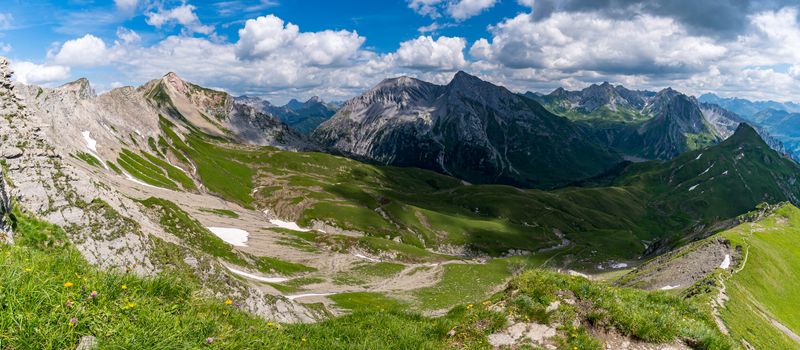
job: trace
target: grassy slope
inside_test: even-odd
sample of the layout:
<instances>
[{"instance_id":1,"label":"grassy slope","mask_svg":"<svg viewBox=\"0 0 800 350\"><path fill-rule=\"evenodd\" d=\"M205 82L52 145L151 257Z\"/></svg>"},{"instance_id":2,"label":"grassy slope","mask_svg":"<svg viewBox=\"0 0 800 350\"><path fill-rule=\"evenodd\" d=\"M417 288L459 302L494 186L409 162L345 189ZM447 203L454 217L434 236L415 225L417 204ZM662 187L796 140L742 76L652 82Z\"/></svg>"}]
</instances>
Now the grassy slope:
<instances>
[{"instance_id":1,"label":"grassy slope","mask_svg":"<svg viewBox=\"0 0 800 350\"><path fill-rule=\"evenodd\" d=\"M223 301L225 297L208 299L189 281L178 282L170 275L147 278L100 271L89 265L66 241L62 229L18 214L17 246L0 246L0 254L4 267L0 272L0 303L5 311L0 314L0 347L18 349L53 349L74 348L83 335L92 335L98 338L100 349L125 348L179 348L364 349L389 348L437 349L450 348L486 348L487 335L504 326L507 314L513 317L566 324L577 317L582 326L561 328L558 338L559 344L566 348L599 349L599 343L582 327L588 321L616 329L622 333L653 341L670 341L679 337L694 340L700 349L726 349L727 340L711 328L706 314L696 308L692 302L663 294L616 288L582 279L539 270L529 272L514 280L508 290L482 303L456 307L444 317L430 318L401 311L403 303L368 293L351 293L338 296L343 306L356 310L353 314L310 325L281 325L252 317ZM565 292L572 293L582 306L591 305L589 314L565 303L555 312L548 313L543 310ZM502 313L488 310L493 306L506 310ZM455 331L454 337L446 334L451 330Z\"/></svg>"},{"instance_id":2,"label":"grassy slope","mask_svg":"<svg viewBox=\"0 0 800 350\"><path fill-rule=\"evenodd\" d=\"M229 200L245 205L276 209L279 215L309 226L313 221L326 221L340 228L364 232L376 237L400 239L404 245L422 248L445 244L464 245L497 256L510 249L539 250L559 243L554 230L562 231L573 243L567 253L578 257L572 262L586 267L602 261L636 259L645 251L642 242L666 237L676 242L687 229L700 223L709 224L747 212L763 201L776 202L788 199L775 180L786 181L794 168L763 144L755 133L733 138L717 146L687 154L668 162L650 162L631 166L613 187L569 188L553 191L523 190L507 186L491 185L466 185L453 178L413 168L380 167L321 153L287 152L265 147L235 146L192 131L183 138L176 133L174 124L163 118L161 125L171 146L192 159L205 186ZM737 153L749 153L749 158L735 159ZM747 187L750 191L744 196L735 189ZM693 185L698 185L696 193L687 191ZM705 153L704 158L694 161L698 153ZM702 174L711 164L715 164L710 172ZM720 176L724 170L729 170L729 176Z\"/></svg>"},{"instance_id":3,"label":"grassy slope","mask_svg":"<svg viewBox=\"0 0 800 350\"><path fill-rule=\"evenodd\" d=\"M22 219L16 235L19 246L0 246L0 255L4 268L0 270L0 303L4 310L0 315L0 348L21 349L73 349L84 334L98 337L101 349L165 348L182 349L205 347L215 349L267 348L276 349L371 349L387 347L403 348L438 349L448 346L445 334L459 318L430 319L398 311L366 311L314 325L280 325L252 317L224 303L224 299L207 299L190 283L177 281L169 275L146 279L124 274L102 272L89 265L76 250L65 244L63 232L59 228L37 221ZM212 344L206 345L207 338L213 338ZM90 297L92 291L98 292L96 297Z\"/></svg>"},{"instance_id":4,"label":"grassy slope","mask_svg":"<svg viewBox=\"0 0 800 350\"><path fill-rule=\"evenodd\" d=\"M748 258L744 269L736 273L726 281L727 293L730 298L726 303L726 308L721 311L721 315L732 334L736 338L742 337L758 349L800 349L800 344L793 341L771 324L767 317L777 320L796 334L800 334L800 313L798 313L797 302L800 298L800 248L797 244L800 239L800 209L786 204L773 215L757 223L743 225L721 234L748 252Z\"/></svg>"}]
</instances>

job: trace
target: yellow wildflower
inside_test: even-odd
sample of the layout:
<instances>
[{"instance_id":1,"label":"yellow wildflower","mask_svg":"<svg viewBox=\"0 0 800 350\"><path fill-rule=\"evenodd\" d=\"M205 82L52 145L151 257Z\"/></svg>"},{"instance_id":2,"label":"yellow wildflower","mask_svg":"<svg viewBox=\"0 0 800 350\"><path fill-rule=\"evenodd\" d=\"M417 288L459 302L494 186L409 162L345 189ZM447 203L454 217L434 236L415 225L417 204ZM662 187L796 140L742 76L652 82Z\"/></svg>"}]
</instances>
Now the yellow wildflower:
<instances>
[{"instance_id":1,"label":"yellow wildflower","mask_svg":"<svg viewBox=\"0 0 800 350\"><path fill-rule=\"evenodd\" d=\"M23 269L27 272L31 272L32 270L32 268L28 268L30 267Z\"/></svg>"},{"instance_id":2,"label":"yellow wildflower","mask_svg":"<svg viewBox=\"0 0 800 350\"><path fill-rule=\"evenodd\" d=\"M224 303L226 305L232 305L233 303L234 302L230 299L226 299Z\"/></svg>"},{"instance_id":3,"label":"yellow wildflower","mask_svg":"<svg viewBox=\"0 0 800 350\"><path fill-rule=\"evenodd\" d=\"M124 290L126 290L128 288L126 284L124 284L120 287Z\"/></svg>"},{"instance_id":4,"label":"yellow wildflower","mask_svg":"<svg viewBox=\"0 0 800 350\"><path fill-rule=\"evenodd\" d=\"M66 282L65 284L64 282L64 287L68 288L73 287L74 284L71 282Z\"/></svg>"}]
</instances>

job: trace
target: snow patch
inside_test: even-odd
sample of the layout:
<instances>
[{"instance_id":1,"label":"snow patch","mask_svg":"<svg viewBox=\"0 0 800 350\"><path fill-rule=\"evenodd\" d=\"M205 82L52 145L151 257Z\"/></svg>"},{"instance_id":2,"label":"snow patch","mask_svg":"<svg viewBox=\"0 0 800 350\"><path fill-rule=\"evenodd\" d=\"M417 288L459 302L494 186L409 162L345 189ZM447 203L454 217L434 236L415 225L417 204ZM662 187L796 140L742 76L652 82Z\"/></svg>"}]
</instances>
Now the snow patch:
<instances>
[{"instance_id":1,"label":"snow patch","mask_svg":"<svg viewBox=\"0 0 800 350\"><path fill-rule=\"evenodd\" d=\"M720 265L720 268L723 269L729 269L730 267L731 262L731 258L729 254L726 254L724 259Z\"/></svg>"},{"instance_id":2,"label":"snow patch","mask_svg":"<svg viewBox=\"0 0 800 350\"><path fill-rule=\"evenodd\" d=\"M101 158L97 152L96 146L97 144L96 140L92 138L89 131L83 131L82 134L88 148L88 153L99 161L107 171L109 168L105 161Z\"/></svg>"},{"instance_id":3,"label":"snow patch","mask_svg":"<svg viewBox=\"0 0 800 350\"><path fill-rule=\"evenodd\" d=\"M671 290L676 289L680 287L680 285L670 286L672 285L668 285L661 288L659 289L662 290Z\"/></svg>"},{"instance_id":4,"label":"snow patch","mask_svg":"<svg viewBox=\"0 0 800 350\"><path fill-rule=\"evenodd\" d=\"M234 246L247 246L246 242L248 241L249 233L246 231L240 229L234 228L208 227L206 228L224 241Z\"/></svg>"},{"instance_id":5,"label":"snow patch","mask_svg":"<svg viewBox=\"0 0 800 350\"><path fill-rule=\"evenodd\" d=\"M140 185L147 187L165 190L168 190L166 189L148 184L141 181L133 177L133 176L126 172L123 172L123 173L126 177L128 180Z\"/></svg>"},{"instance_id":6,"label":"snow patch","mask_svg":"<svg viewBox=\"0 0 800 350\"><path fill-rule=\"evenodd\" d=\"M627 268L629 265L626 263L612 263L611 266L611 268L616 269Z\"/></svg>"},{"instance_id":7,"label":"snow patch","mask_svg":"<svg viewBox=\"0 0 800 350\"><path fill-rule=\"evenodd\" d=\"M587 275L573 270L568 270L568 274L572 276L576 276L585 278L589 279L591 277Z\"/></svg>"},{"instance_id":8,"label":"snow patch","mask_svg":"<svg viewBox=\"0 0 800 350\"><path fill-rule=\"evenodd\" d=\"M373 262L381 262L381 260L365 256L365 255L358 253L354 254L355 257Z\"/></svg>"},{"instance_id":9,"label":"snow patch","mask_svg":"<svg viewBox=\"0 0 800 350\"><path fill-rule=\"evenodd\" d=\"M89 131L84 131L83 130L82 135L89 149L94 152L97 152L96 145L97 145L97 141L91 137L91 135Z\"/></svg>"},{"instance_id":10,"label":"snow patch","mask_svg":"<svg viewBox=\"0 0 800 350\"><path fill-rule=\"evenodd\" d=\"M307 232L311 231L311 230L303 228L300 227L297 223L288 221L285 221L277 219L270 219L270 223L278 227L295 231L303 232Z\"/></svg>"},{"instance_id":11,"label":"snow patch","mask_svg":"<svg viewBox=\"0 0 800 350\"><path fill-rule=\"evenodd\" d=\"M714 163L711 163L713 164L709 167L698 176L701 176L707 173L714 167Z\"/></svg>"},{"instance_id":12,"label":"snow patch","mask_svg":"<svg viewBox=\"0 0 800 350\"><path fill-rule=\"evenodd\" d=\"M252 274L239 270L226 266L227 269L236 274L255 280L270 283L280 283L289 280L288 278L280 277L264 277Z\"/></svg>"},{"instance_id":13,"label":"snow patch","mask_svg":"<svg viewBox=\"0 0 800 350\"><path fill-rule=\"evenodd\" d=\"M728 174L728 170L727 170L722 173L723 176Z\"/></svg>"},{"instance_id":14,"label":"snow patch","mask_svg":"<svg viewBox=\"0 0 800 350\"><path fill-rule=\"evenodd\" d=\"M294 300L300 298L316 296L327 296L336 294L338 293L307 293L305 294L289 295L285 297L290 300Z\"/></svg>"},{"instance_id":15,"label":"snow patch","mask_svg":"<svg viewBox=\"0 0 800 350\"><path fill-rule=\"evenodd\" d=\"M698 160L702 157L703 153L701 153L694 159L697 160Z\"/></svg>"},{"instance_id":16,"label":"snow patch","mask_svg":"<svg viewBox=\"0 0 800 350\"><path fill-rule=\"evenodd\" d=\"M690 192L694 190L695 188L699 186L699 184L696 185L692 186L691 186L688 191L690 191Z\"/></svg>"}]
</instances>

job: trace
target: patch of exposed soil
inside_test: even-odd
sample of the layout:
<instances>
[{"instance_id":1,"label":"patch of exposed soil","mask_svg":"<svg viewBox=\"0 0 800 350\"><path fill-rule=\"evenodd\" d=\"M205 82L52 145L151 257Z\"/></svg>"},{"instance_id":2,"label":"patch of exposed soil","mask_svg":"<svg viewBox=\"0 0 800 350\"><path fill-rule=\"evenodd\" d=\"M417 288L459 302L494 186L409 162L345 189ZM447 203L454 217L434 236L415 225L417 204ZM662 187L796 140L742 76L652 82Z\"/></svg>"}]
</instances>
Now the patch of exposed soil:
<instances>
[{"instance_id":1,"label":"patch of exposed soil","mask_svg":"<svg viewBox=\"0 0 800 350\"><path fill-rule=\"evenodd\" d=\"M636 287L648 290L672 289L689 287L721 266L725 260L729 260L729 266L737 266L742 256L741 250L732 248L730 242L721 238L697 243L682 248L675 251L658 257L642 265L621 279L623 285Z\"/></svg>"}]
</instances>

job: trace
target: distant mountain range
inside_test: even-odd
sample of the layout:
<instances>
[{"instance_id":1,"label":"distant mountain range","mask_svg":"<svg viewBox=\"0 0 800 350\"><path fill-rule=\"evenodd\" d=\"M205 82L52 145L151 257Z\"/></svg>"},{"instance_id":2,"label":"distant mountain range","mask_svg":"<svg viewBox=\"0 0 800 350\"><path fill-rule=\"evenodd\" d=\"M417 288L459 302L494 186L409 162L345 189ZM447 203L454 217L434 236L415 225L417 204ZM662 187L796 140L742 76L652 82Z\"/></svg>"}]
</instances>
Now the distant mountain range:
<instances>
[{"instance_id":1,"label":"distant mountain range","mask_svg":"<svg viewBox=\"0 0 800 350\"><path fill-rule=\"evenodd\" d=\"M800 160L800 104L789 102L763 101L753 101L737 98L721 98L713 94L704 94L697 99L710 103L714 103L738 114L745 120L767 132L776 140L781 142L786 152L796 160Z\"/></svg>"},{"instance_id":2,"label":"distant mountain range","mask_svg":"<svg viewBox=\"0 0 800 350\"><path fill-rule=\"evenodd\" d=\"M340 104L327 102L322 101L319 97L313 97L305 102L301 102L295 99L290 100L287 104L280 106L273 105L269 102L258 97L246 96L236 97L237 102L249 105L264 113L272 115L279 119L295 130L303 134L309 134L322 123L334 115Z\"/></svg>"},{"instance_id":3,"label":"distant mountain range","mask_svg":"<svg viewBox=\"0 0 800 350\"><path fill-rule=\"evenodd\" d=\"M707 93L697 97L700 102L716 104L737 114L744 117L751 117L760 112L768 109L781 110L793 113L800 113L800 104L791 102L763 101L755 101L739 98L723 98L711 93Z\"/></svg>"}]
</instances>

